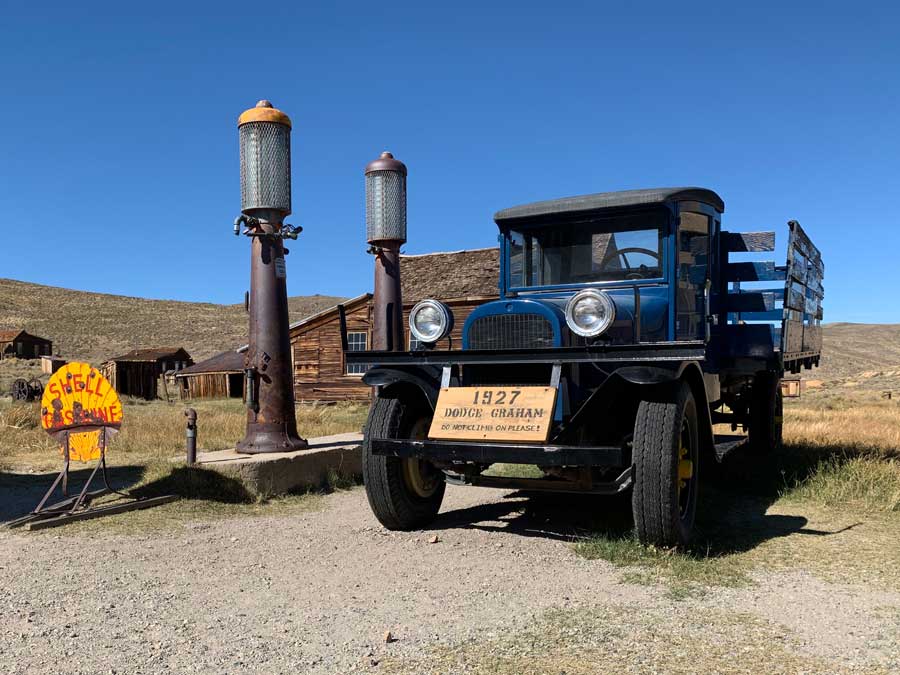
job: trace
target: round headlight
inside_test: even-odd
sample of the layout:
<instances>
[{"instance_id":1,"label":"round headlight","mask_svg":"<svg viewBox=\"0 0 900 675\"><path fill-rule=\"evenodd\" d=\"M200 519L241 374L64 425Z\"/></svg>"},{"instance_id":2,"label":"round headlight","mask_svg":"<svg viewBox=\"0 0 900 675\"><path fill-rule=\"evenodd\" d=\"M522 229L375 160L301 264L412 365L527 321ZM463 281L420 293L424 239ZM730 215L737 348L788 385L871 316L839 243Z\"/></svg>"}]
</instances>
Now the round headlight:
<instances>
[{"instance_id":1,"label":"round headlight","mask_svg":"<svg viewBox=\"0 0 900 675\"><path fill-rule=\"evenodd\" d=\"M428 299L417 303L410 312L409 319L410 330L414 337L421 342L428 343L434 343L446 336L452 328L452 314L447 306L436 300Z\"/></svg>"},{"instance_id":2,"label":"round headlight","mask_svg":"<svg viewBox=\"0 0 900 675\"><path fill-rule=\"evenodd\" d=\"M593 337L599 335L607 330L613 322L615 317L615 305L607 294L593 289L588 289L579 292L572 297L567 304L565 312L567 325L575 334L585 337Z\"/></svg>"}]
</instances>

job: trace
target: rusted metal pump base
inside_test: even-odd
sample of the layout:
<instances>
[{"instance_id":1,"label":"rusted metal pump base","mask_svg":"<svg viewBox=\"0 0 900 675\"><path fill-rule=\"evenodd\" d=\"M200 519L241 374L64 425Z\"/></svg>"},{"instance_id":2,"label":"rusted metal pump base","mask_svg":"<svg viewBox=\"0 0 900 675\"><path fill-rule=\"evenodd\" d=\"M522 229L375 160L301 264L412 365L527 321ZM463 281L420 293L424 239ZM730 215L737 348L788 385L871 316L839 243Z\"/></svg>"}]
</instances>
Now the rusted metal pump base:
<instances>
[{"instance_id":1,"label":"rusted metal pump base","mask_svg":"<svg viewBox=\"0 0 900 675\"><path fill-rule=\"evenodd\" d=\"M282 224L275 213L261 211L257 214L263 216L251 233L250 337L246 365L255 372L249 386L255 390L248 397L248 413L246 436L235 446L239 452L250 454L299 450L307 447L307 442L297 434L295 415L285 265L285 251L281 237Z\"/></svg>"},{"instance_id":2,"label":"rusted metal pump base","mask_svg":"<svg viewBox=\"0 0 900 675\"><path fill-rule=\"evenodd\" d=\"M275 424L253 423L248 426L247 435L236 446L237 453L252 454L278 452L288 452L308 448L308 443L286 424Z\"/></svg>"}]
</instances>

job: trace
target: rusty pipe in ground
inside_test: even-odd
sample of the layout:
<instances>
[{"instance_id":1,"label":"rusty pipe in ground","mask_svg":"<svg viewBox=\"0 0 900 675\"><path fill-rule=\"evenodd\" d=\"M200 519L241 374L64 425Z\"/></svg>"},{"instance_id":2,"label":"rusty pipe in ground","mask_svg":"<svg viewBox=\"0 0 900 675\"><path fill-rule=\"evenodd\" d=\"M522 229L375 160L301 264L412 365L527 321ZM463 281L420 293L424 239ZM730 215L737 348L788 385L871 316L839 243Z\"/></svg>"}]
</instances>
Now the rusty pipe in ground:
<instances>
[{"instance_id":1,"label":"rusty pipe in ground","mask_svg":"<svg viewBox=\"0 0 900 675\"><path fill-rule=\"evenodd\" d=\"M197 456L197 413L195 409L191 408L186 408L183 413L187 417L186 434L186 462L188 466L192 466L196 464Z\"/></svg>"}]
</instances>

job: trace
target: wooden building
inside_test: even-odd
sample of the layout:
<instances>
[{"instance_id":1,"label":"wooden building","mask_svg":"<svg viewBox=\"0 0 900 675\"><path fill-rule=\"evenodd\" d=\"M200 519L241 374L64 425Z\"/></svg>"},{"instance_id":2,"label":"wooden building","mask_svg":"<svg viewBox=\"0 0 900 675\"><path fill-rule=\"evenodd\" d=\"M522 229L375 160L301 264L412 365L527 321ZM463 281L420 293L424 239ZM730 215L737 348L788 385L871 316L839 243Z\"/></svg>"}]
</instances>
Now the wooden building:
<instances>
[{"instance_id":1,"label":"wooden building","mask_svg":"<svg viewBox=\"0 0 900 675\"><path fill-rule=\"evenodd\" d=\"M179 371L192 365L193 361L187 351L182 348L163 347L161 348L137 349L124 355L110 359L100 366L100 370L119 394L151 400L157 398L158 382L160 377L169 371Z\"/></svg>"},{"instance_id":2,"label":"wooden building","mask_svg":"<svg viewBox=\"0 0 900 675\"><path fill-rule=\"evenodd\" d=\"M52 341L47 339L32 335L21 329L0 331L0 359L12 358L35 359L52 353Z\"/></svg>"},{"instance_id":3,"label":"wooden building","mask_svg":"<svg viewBox=\"0 0 900 675\"><path fill-rule=\"evenodd\" d=\"M498 296L499 249L491 248L447 253L401 256L401 279L404 304L404 323L407 345L411 350L418 346L408 332L408 313L417 302L428 297L444 301L454 314L454 327L449 337L442 342L441 348L460 349L463 323L472 309ZM369 401L372 390L360 380L365 369L348 367L344 362L340 336L340 325L337 307L333 307L292 324L290 332L294 366L295 396L298 401ZM372 295L364 294L344 303L348 334L348 345L351 350L367 350L372 343Z\"/></svg>"},{"instance_id":4,"label":"wooden building","mask_svg":"<svg viewBox=\"0 0 900 675\"><path fill-rule=\"evenodd\" d=\"M226 351L177 372L175 376L182 399L221 398L244 398L244 354L234 351Z\"/></svg>"},{"instance_id":5,"label":"wooden building","mask_svg":"<svg viewBox=\"0 0 900 675\"><path fill-rule=\"evenodd\" d=\"M67 360L59 355L54 356L52 355L41 355L41 373L51 375L57 370L67 364Z\"/></svg>"}]
</instances>

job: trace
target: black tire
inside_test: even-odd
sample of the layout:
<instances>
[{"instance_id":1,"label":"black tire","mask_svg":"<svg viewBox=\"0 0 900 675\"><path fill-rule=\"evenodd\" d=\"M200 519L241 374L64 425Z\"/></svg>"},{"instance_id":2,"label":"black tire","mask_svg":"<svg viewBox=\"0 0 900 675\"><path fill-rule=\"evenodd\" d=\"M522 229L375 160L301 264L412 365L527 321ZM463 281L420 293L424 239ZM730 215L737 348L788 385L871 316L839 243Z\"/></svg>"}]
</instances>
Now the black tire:
<instances>
[{"instance_id":1,"label":"black tire","mask_svg":"<svg viewBox=\"0 0 900 675\"><path fill-rule=\"evenodd\" d=\"M686 546L691 537L695 518L698 491L699 439L696 403L687 383L681 383L661 399L641 401L636 417L632 453L635 474L632 498L632 509L637 537L644 544L666 547Z\"/></svg>"},{"instance_id":2,"label":"black tire","mask_svg":"<svg viewBox=\"0 0 900 675\"><path fill-rule=\"evenodd\" d=\"M368 500L373 513L382 525L391 530L412 530L426 526L435 518L440 508L446 487L444 474L426 461L374 455L371 451L370 442L372 438L398 439L424 437L433 413L421 405L399 399L376 398L371 406L364 433L362 465L364 483Z\"/></svg>"},{"instance_id":3,"label":"black tire","mask_svg":"<svg viewBox=\"0 0 900 675\"><path fill-rule=\"evenodd\" d=\"M751 387L749 413L749 442L751 451L755 454L762 455L773 453L781 447L783 432L783 400L779 377L772 373L761 373L756 375Z\"/></svg>"}]
</instances>

